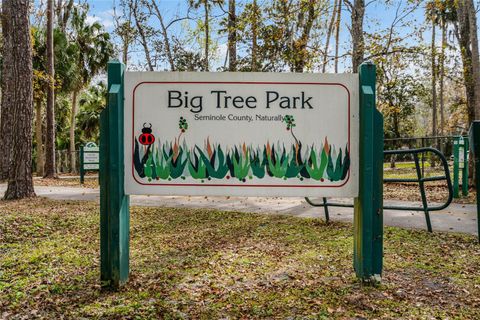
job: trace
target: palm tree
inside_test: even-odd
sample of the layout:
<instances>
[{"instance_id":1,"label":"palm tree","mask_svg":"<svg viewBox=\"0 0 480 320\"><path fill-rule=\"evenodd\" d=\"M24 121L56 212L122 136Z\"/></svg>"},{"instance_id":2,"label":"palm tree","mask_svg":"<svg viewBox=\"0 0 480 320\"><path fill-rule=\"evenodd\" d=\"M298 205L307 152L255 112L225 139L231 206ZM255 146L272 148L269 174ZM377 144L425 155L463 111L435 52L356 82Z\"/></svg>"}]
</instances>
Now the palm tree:
<instances>
[{"instance_id":1,"label":"palm tree","mask_svg":"<svg viewBox=\"0 0 480 320\"><path fill-rule=\"evenodd\" d=\"M98 138L100 123L100 113L105 108L106 100L105 98L107 91L105 84L100 82L96 85L92 86L85 92L83 94L79 102L80 110L77 119L79 128L83 134L85 139L90 140L97 140Z\"/></svg>"},{"instance_id":2,"label":"palm tree","mask_svg":"<svg viewBox=\"0 0 480 320\"><path fill-rule=\"evenodd\" d=\"M89 24L87 20L88 5L86 8L74 8L72 19L72 41L76 44L79 53L78 57L77 74L72 94L72 105L69 148L70 160L72 171L74 171L76 162L75 155L75 135L77 108L77 101L79 94L82 90L91 80L95 76L105 69L109 59L113 54L113 46L110 40L110 35L105 31L100 23L96 22Z\"/></svg>"}]
</instances>

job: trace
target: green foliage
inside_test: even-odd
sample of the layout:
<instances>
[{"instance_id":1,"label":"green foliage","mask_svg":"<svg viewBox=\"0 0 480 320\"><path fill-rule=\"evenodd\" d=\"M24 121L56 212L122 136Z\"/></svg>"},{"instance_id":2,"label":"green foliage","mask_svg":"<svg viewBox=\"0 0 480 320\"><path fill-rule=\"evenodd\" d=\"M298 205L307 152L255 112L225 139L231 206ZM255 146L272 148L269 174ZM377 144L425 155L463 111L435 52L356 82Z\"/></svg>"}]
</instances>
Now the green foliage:
<instances>
[{"instance_id":1,"label":"green foliage","mask_svg":"<svg viewBox=\"0 0 480 320\"><path fill-rule=\"evenodd\" d=\"M164 154L157 149L155 161L155 164L156 174L159 179L167 180L170 175L170 167L169 163L171 162L171 156L167 158L164 157Z\"/></svg>"},{"instance_id":2,"label":"green foliage","mask_svg":"<svg viewBox=\"0 0 480 320\"><path fill-rule=\"evenodd\" d=\"M283 120L287 125L287 130L291 130L292 128L296 127L295 120L293 116L291 115L287 115L285 116L284 116Z\"/></svg>"},{"instance_id":3,"label":"green foliage","mask_svg":"<svg viewBox=\"0 0 480 320\"><path fill-rule=\"evenodd\" d=\"M269 171L274 177L279 178L283 178L286 174L288 166L289 161L288 157L285 156L285 148L282 153L283 154L281 154L276 151L274 146L273 145L271 152L267 154L267 158ZM292 159L293 162L296 159Z\"/></svg>"},{"instance_id":4,"label":"green foliage","mask_svg":"<svg viewBox=\"0 0 480 320\"><path fill-rule=\"evenodd\" d=\"M93 77L106 70L107 63L114 54L112 44L109 33L105 31L102 25L98 22L91 23L87 20L89 7L86 5L84 6L78 6L73 9L72 19L71 23L73 42L78 49L79 54L77 59L78 77L76 77L76 85L79 90L90 82Z\"/></svg>"},{"instance_id":5,"label":"green foliage","mask_svg":"<svg viewBox=\"0 0 480 320\"><path fill-rule=\"evenodd\" d=\"M248 175L250 168L250 163L249 152L247 149L244 153L239 153L237 147L235 147L235 153L233 157L232 158L234 169L234 176L240 180L245 182L244 180Z\"/></svg>"},{"instance_id":6,"label":"green foliage","mask_svg":"<svg viewBox=\"0 0 480 320\"><path fill-rule=\"evenodd\" d=\"M179 128L183 134L188 128L188 124L185 118L181 117L180 116L179 124Z\"/></svg>"},{"instance_id":7,"label":"green foliage","mask_svg":"<svg viewBox=\"0 0 480 320\"><path fill-rule=\"evenodd\" d=\"M317 157L317 154L313 148L312 148L310 153L310 157L308 163L306 167L307 171L312 179L316 180L320 180L323 179L326 167L329 160L329 156L328 158L324 148L322 148L320 155L320 157Z\"/></svg>"},{"instance_id":8,"label":"green foliage","mask_svg":"<svg viewBox=\"0 0 480 320\"><path fill-rule=\"evenodd\" d=\"M188 163L188 169L191 175L194 179L203 179L207 178L207 168L204 162L205 161L200 160L200 159L197 154L197 149L193 149L190 153L190 155ZM194 159L192 162L191 156L193 154ZM199 153L202 150L198 150Z\"/></svg>"},{"instance_id":9,"label":"green foliage","mask_svg":"<svg viewBox=\"0 0 480 320\"><path fill-rule=\"evenodd\" d=\"M210 160L199 147L196 147L200 155L202 160L206 167L208 176L214 178L219 179L223 179L229 171L229 166L228 168L227 160L221 147L218 145L214 151Z\"/></svg>"},{"instance_id":10,"label":"green foliage","mask_svg":"<svg viewBox=\"0 0 480 320\"><path fill-rule=\"evenodd\" d=\"M267 161L266 150L262 152L258 147L256 150L252 150L250 154L250 164L252 172L253 175L258 178L261 179L265 176L265 173Z\"/></svg>"},{"instance_id":11,"label":"green foliage","mask_svg":"<svg viewBox=\"0 0 480 320\"><path fill-rule=\"evenodd\" d=\"M90 86L81 96L79 102L79 112L77 115L77 132L76 130L77 140L81 143L88 141L99 141L100 114L106 105L106 87L103 82L99 82L98 84Z\"/></svg>"}]
</instances>

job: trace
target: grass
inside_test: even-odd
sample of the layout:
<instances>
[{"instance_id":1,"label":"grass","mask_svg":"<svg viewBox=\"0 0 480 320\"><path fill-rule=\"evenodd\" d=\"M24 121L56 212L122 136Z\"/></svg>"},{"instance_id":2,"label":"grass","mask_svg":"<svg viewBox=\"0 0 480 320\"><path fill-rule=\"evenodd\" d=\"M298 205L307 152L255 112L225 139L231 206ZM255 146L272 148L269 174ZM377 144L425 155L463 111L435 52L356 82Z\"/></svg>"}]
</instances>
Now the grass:
<instances>
[{"instance_id":1,"label":"grass","mask_svg":"<svg viewBox=\"0 0 480 320\"><path fill-rule=\"evenodd\" d=\"M301 219L292 217L206 210L132 207L131 212L131 280L120 292L102 291L99 285L99 225L98 205L89 202L55 201L39 199L0 203L0 318L89 318L108 319L257 318L322 319L343 318L403 318L418 319L443 318L476 319L480 318L480 247L473 236L404 230L396 228L385 228L384 283L378 288L364 287L355 279L352 263L352 225L336 223L326 224L318 219Z\"/></svg>"}]
</instances>

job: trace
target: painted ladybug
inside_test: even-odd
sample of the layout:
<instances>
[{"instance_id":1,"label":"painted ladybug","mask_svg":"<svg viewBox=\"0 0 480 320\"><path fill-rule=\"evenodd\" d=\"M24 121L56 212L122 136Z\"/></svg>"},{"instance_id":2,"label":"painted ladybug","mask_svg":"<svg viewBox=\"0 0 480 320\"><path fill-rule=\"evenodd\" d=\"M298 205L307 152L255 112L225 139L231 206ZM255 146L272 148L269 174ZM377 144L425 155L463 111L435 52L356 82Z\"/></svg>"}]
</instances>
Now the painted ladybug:
<instances>
[{"instance_id":1,"label":"painted ladybug","mask_svg":"<svg viewBox=\"0 0 480 320\"><path fill-rule=\"evenodd\" d=\"M150 126L148 127L147 128L146 123L143 124L142 133L139 138L139 142L143 145L151 145L155 142L155 138L154 135L150 134L152 133L152 125L149 123Z\"/></svg>"}]
</instances>

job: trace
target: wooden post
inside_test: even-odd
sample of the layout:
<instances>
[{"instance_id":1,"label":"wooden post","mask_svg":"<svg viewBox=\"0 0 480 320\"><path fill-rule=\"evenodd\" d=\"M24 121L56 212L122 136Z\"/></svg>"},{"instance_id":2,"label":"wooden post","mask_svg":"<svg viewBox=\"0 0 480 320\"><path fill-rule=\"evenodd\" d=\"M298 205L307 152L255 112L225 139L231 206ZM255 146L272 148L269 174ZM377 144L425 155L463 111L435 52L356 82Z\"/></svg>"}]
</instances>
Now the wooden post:
<instances>
[{"instance_id":1,"label":"wooden post","mask_svg":"<svg viewBox=\"0 0 480 320\"><path fill-rule=\"evenodd\" d=\"M117 61L108 63L108 95L107 108L101 112L100 155L100 221L101 225L100 229L101 273L101 280L102 286L116 289L128 280L129 270L129 198L124 191L124 65Z\"/></svg>"},{"instance_id":2,"label":"wooden post","mask_svg":"<svg viewBox=\"0 0 480 320\"><path fill-rule=\"evenodd\" d=\"M360 101L359 170L359 194L354 203L354 267L357 277L364 282L375 284L381 280L383 255L383 146L384 142L383 123L383 117L376 107L375 87L376 83L376 66L370 62L365 62L359 68Z\"/></svg>"}]
</instances>

